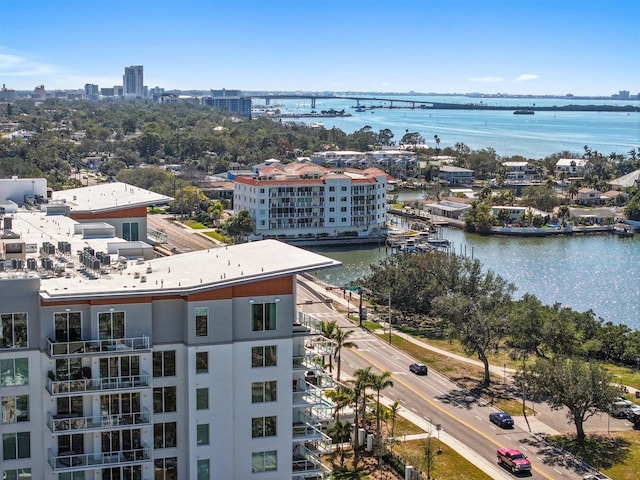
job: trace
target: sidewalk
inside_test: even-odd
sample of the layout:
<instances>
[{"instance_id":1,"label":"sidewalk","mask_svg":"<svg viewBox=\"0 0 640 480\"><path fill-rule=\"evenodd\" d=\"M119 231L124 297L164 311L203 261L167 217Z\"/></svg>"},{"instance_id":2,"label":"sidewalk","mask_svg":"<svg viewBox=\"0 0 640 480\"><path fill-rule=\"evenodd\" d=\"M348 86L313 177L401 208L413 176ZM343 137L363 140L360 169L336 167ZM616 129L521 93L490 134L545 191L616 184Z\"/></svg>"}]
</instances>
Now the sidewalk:
<instances>
[{"instance_id":1,"label":"sidewalk","mask_svg":"<svg viewBox=\"0 0 640 480\"><path fill-rule=\"evenodd\" d=\"M575 428L573 424L568 422L564 410L553 410L545 403L532 403L527 400L527 405L533 408L535 415L527 416L532 433L540 435L557 435L567 433L575 433ZM313 292L319 299L328 299L342 306L346 310L349 306L357 312L359 297L357 292L352 292L350 301L343 297L342 290L319 280L312 278L299 276L299 279L309 291ZM590 433L627 430L631 427L623 420L613 419L606 414L601 414L590 418L585 424L585 430ZM420 339L398 331L393 331L394 335L399 336L423 348L445 356L484 368L480 361L461 356L433 346ZM495 365L490 365L490 372L501 377L514 374L516 370ZM526 422L523 416L514 416L514 420L522 428L528 430ZM631 395L635 395L636 388L627 387Z\"/></svg>"}]
</instances>

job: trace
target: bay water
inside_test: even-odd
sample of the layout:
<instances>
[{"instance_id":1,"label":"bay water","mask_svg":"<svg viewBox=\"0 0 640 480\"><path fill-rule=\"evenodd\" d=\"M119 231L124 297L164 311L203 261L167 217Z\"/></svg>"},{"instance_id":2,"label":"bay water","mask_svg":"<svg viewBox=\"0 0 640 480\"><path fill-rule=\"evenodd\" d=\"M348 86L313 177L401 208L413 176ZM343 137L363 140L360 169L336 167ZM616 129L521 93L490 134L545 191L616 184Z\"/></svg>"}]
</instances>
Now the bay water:
<instances>
[{"instance_id":1,"label":"bay water","mask_svg":"<svg viewBox=\"0 0 640 480\"><path fill-rule=\"evenodd\" d=\"M584 153L584 145L605 155L612 153L626 154L633 148L640 147L640 112L586 112L536 111L534 115L514 115L512 111L472 110L435 110L395 108L376 108L356 113L355 100L335 99L317 99L315 112L332 109L352 114L348 117L310 117L290 119L309 124L321 123L327 131L335 127L350 134L368 125L376 133L387 127L394 133L393 141L398 142L406 132L418 132L430 147L435 147L434 134L440 138L440 148L453 147L460 142L475 150L493 148L501 157L518 155L531 159L541 159L553 154L565 151L578 154ZM461 96L401 96L387 97L381 94L376 97L421 101L464 104L481 102L487 105L503 105L516 107L578 105L640 105L639 100L587 100L547 98L472 98ZM302 114L311 112L310 100L301 99L283 100L281 110L285 113ZM389 106L389 102L371 100L360 103L368 108L376 105Z\"/></svg>"},{"instance_id":2,"label":"bay water","mask_svg":"<svg viewBox=\"0 0 640 480\"><path fill-rule=\"evenodd\" d=\"M550 305L558 303L578 311L592 310L599 317L617 324L624 324L633 329L640 329L640 233L630 238L620 238L611 234L538 238L483 236L451 228L442 228L442 236L452 242L452 250L457 254L479 259L485 270L491 270L516 286L517 290L514 297L519 298L525 293L534 294L543 304ZM317 273L318 278L338 286L347 285L370 272L370 265L378 262L392 253L381 245L354 247L308 247L312 250L342 262L343 266Z\"/></svg>"}]
</instances>

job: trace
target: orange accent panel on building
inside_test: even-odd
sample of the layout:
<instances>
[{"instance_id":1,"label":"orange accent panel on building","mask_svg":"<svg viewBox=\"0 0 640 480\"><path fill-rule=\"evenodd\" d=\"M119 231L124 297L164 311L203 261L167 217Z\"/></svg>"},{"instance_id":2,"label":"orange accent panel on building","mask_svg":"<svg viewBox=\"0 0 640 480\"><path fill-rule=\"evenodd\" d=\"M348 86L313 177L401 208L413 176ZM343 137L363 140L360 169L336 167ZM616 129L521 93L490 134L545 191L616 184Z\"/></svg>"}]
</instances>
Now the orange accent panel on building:
<instances>
[{"instance_id":1,"label":"orange accent panel on building","mask_svg":"<svg viewBox=\"0 0 640 480\"><path fill-rule=\"evenodd\" d=\"M72 211L70 214L70 218L77 220L85 220L90 219L94 220L102 218L138 218L147 216L147 206L139 206L137 207L125 208L105 211L89 212L85 211L77 212Z\"/></svg>"}]
</instances>

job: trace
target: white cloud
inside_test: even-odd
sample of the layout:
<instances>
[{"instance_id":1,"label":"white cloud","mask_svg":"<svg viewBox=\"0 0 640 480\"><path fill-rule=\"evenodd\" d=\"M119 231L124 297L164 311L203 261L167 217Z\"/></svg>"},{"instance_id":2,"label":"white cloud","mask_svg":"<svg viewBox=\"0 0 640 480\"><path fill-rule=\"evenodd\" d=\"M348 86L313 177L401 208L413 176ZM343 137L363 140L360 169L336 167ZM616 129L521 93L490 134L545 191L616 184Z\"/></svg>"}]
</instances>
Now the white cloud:
<instances>
[{"instance_id":1,"label":"white cloud","mask_svg":"<svg viewBox=\"0 0 640 480\"><path fill-rule=\"evenodd\" d=\"M514 82L518 82L525 81L535 80L539 78L539 75L533 74L522 74L514 80Z\"/></svg>"},{"instance_id":2,"label":"white cloud","mask_svg":"<svg viewBox=\"0 0 640 480\"><path fill-rule=\"evenodd\" d=\"M496 83L503 82L503 78L499 77L493 77L487 76L489 77L473 77L468 80L472 82L487 83Z\"/></svg>"},{"instance_id":3,"label":"white cloud","mask_svg":"<svg viewBox=\"0 0 640 480\"><path fill-rule=\"evenodd\" d=\"M44 63L30 61L18 56L0 53L0 72L3 76L20 77L37 76L50 75L56 71L56 68L52 65Z\"/></svg>"}]
</instances>

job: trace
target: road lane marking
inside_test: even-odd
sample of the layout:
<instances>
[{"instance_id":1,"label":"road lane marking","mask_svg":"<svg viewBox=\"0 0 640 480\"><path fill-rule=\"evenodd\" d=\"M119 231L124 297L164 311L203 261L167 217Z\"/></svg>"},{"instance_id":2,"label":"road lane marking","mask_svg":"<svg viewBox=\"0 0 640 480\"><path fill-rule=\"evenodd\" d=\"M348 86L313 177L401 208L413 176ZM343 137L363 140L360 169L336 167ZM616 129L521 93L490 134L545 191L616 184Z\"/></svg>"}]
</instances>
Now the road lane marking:
<instances>
[{"instance_id":1,"label":"road lane marking","mask_svg":"<svg viewBox=\"0 0 640 480\"><path fill-rule=\"evenodd\" d=\"M512 440L510 436L509 438L509 436L505 434L504 437L509 440L511 441Z\"/></svg>"},{"instance_id":2,"label":"road lane marking","mask_svg":"<svg viewBox=\"0 0 640 480\"><path fill-rule=\"evenodd\" d=\"M558 473L558 474L563 475L563 473L555 468L552 469Z\"/></svg>"},{"instance_id":3,"label":"road lane marking","mask_svg":"<svg viewBox=\"0 0 640 480\"><path fill-rule=\"evenodd\" d=\"M460 424L474 432L496 446L502 448L503 446L491 437L477 429L467 422L459 418L452 413L448 411L440 404L426 396L401 379L396 379L397 383L401 384L416 395ZM386 369L381 367L355 349L351 349L352 353L381 371L386 371ZM532 467L532 471L535 471L548 480L555 480L551 477L548 477L545 473L534 467Z\"/></svg>"},{"instance_id":4,"label":"road lane marking","mask_svg":"<svg viewBox=\"0 0 640 480\"><path fill-rule=\"evenodd\" d=\"M476 418L481 421L482 420L480 416L476 415L475 416Z\"/></svg>"}]
</instances>

